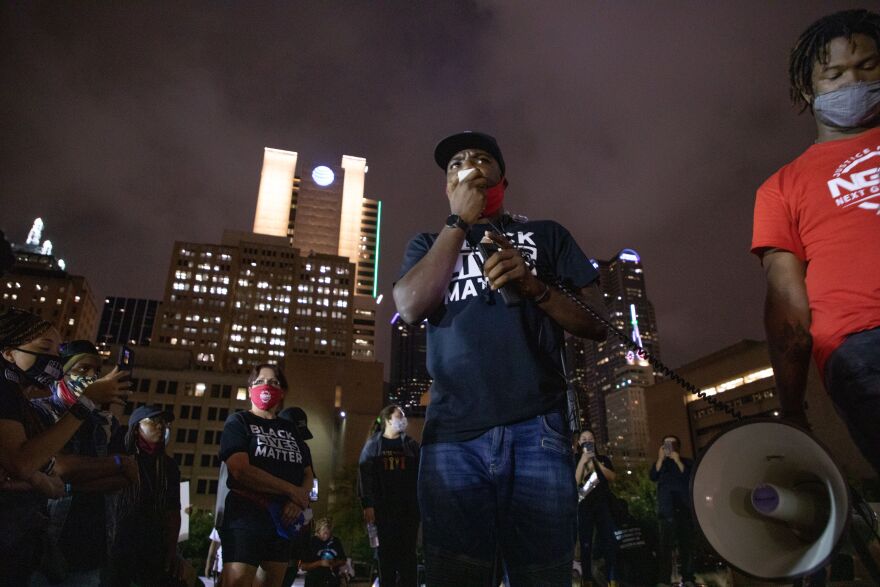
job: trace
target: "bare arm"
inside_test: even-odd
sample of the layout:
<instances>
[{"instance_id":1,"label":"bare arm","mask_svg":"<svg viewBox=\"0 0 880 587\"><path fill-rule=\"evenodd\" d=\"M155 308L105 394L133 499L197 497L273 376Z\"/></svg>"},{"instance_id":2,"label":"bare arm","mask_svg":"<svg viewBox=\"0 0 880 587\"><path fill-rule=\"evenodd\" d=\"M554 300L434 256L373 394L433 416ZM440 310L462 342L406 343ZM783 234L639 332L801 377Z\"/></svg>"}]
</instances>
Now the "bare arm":
<instances>
[{"instance_id":1,"label":"bare arm","mask_svg":"<svg viewBox=\"0 0 880 587\"><path fill-rule=\"evenodd\" d=\"M54 424L32 438L27 438L22 424L16 420L0 419L0 468L10 472L12 477L19 479L28 479L43 466L54 456L60 452L79 427L82 422L68 413L64 415Z\"/></svg>"},{"instance_id":2,"label":"bare arm","mask_svg":"<svg viewBox=\"0 0 880 587\"><path fill-rule=\"evenodd\" d=\"M86 490L82 488L88 483L95 481L108 481L113 478L113 482L108 485L109 490L122 488L137 480L139 473L135 457L127 455L119 455L120 465L116 465L116 457L91 457L79 455L65 454L57 457L56 471L65 481L76 485L78 489Z\"/></svg>"},{"instance_id":3,"label":"bare arm","mask_svg":"<svg viewBox=\"0 0 880 587\"><path fill-rule=\"evenodd\" d=\"M767 288L764 319L771 363L774 371L776 385L784 415L802 424L806 423L803 405L812 346L812 339L810 333L811 315L805 281L806 264L792 253L778 249L772 249L764 254L762 259L767 279Z\"/></svg>"},{"instance_id":4,"label":"bare arm","mask_svg":"<svg viewBox=\"0 0 880 587\"><path fill-rule=\"evenodd\" d=\"M444 227L427 253L411 270L394 285L393 294L397 310L404 321L411 324L421 322L443 303L451 277L465 239L465 234L463 229Z\"/></svg>"},{"instance_id":5,"label":"bare arm","mask_svg":"<svg viewBox=\"0 0 880 587\"><path fill-rule=\"evenodd\" d=\"M20 422L0 418L0 467L10 472L12 476L21 479L28 479L54 456L60 453L67 442L83 423L67 411L53 424L37 435L27 439L24 428ZM123 403L129 383L119 381L118 370L114 369L111 373L86 388L83 395L97 405Z\"/></svg>"},{"instance_id":6,"label":"bare arm","mask_svg":"<svg viewBox=\"0 0 880 587\"><path fill-rule=\"evenodd\" d=\"M546 284L533 274L517 250L512 249L510 243L503 237L493 234L488 236L502 248L485 262L484 271L493 290L499 289L509 283L514 285L526 299L540 300L539 307L567 332L579 337L600 341L605 340L607 333L607 327L581 308L567 296L555 288ZM597 283L593 283L574 293L584 302L606 320L608 319L607 309Z\"/></svg>"},{"instance_id":7,"label":"bare arm","mask_svg":"<svg viewBox=\"0 0 880 587\"><path fill-rule=\"evenodd\" d=\"M465 231L459 228L444 227L427 253L394 286L393 295L398 312L404 321L411 324L421 322L443 303L451 276L465 239ZM467 224L473 224L479 219L485 203L485 193L488 183L487 179L480 173L473 173L463 181L455 180L447 186L451 212L458 215Z\"/></svg>"},{"instance_id":8,"label":"bare arm","mask_svg":"<svg viewBox=\"0 0 880 587\"><path fill-rule=\"evenodd\" d=\"M596 462L598 464L599 468L606 479L609 483L614 481L617 476L613 470L606 467L602 464L602 462L597 459Z\"/></svg>"},{"instance_id":9,"label":"bare arm","mask_svg":"<svg viewBox=\"0 0 880 587\"><path fill-rule=\"evenodd\" d=\"M308 491L301 487L292 484L250 464L247 453L241 452L230 456L226 461L229 474L235 481L251 491L268 494L285 496L302 508L308 506ZM307 467L307 476L311 475L311 467ZM309 488L312 483L309 479Z\"/></svg>"}]
</instances>

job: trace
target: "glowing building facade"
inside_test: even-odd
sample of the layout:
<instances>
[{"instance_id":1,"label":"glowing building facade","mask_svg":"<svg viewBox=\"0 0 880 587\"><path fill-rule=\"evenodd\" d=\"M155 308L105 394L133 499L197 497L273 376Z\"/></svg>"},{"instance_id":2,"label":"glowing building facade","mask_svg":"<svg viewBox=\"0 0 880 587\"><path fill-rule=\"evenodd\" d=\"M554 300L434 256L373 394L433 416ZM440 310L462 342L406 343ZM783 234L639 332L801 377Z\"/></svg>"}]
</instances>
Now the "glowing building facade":
<instances>
[{"instance_id":1,"label":"glowing building facade","mask_svg":"<svg viewBox=\"0 0 880 587\"><path fill-rule=\"evenodd\" d=\"M343 155L339 166L323 164L314 166L303 165L308 171L300 175L295 174L298 157L294 152L266 148L253 232L288 237L291 245L304 255L319 254L343 257L354 264L354 297L351 301L354 313L351 355L353 359L375 360L375 300L378 295L378 270L381 216L381 202L364 197L365 177L368 170L365 158ZM269 210L273 216L271 221L266 218Z\"/></svg>"},{"instance_id":2,"label":"glowing building facade","mask_svg":"<svg viewBox=\"0 0 880 587\"><path fill-rule=\"evenodd\" d=\"M53 324L59 331L63 341L82 339L94 340L98 322L98 312L93 293L85 277L68 273L63 260L54 255L51 241L42 239L43 223L38 217L34 222L24 245L12 244L12 250L15 260L12 267L0 280L0 311L13 307L32 312Z\"/></svg>"},{"instance_id":3,"label":"glowing building facade","mask_svg":"<svg viewBox=\"0 0 880 587\"><path fill-rule=\"evenodd\" d=\"M166 290L153 340L159 344L185 348L192 351L199 369L232 372L245 372L254 364L265 362L282 362L289 353L347 357L351 354L352 320L352 285L353 265L343 258L315 253L303 257L290 245L287 237L225 231L221 244L176 242L168 274Z\"/></svg>"},{"instance_id":4,"label":"glowing building facade","mask_svg":"<svg viewBox=\"0 0 880 587\"><path fill-rule=\"evenodd\" d=\"M609 333L607 340L601 342L579 339L569 339L568 354L572 381L578 390L584 424L592 429L599 444L607 445L609 441L608 425L609 415L606 403L607 396L620 388L619 374L626 366L644 364L619 338ZM643 265L637 252L631 249L622 249L613 259L594 262L600 274L600 286L612 323L632 340L658 357L660 349L655 315L653 307L647 296Z\"/></svg>"}]
</instances>

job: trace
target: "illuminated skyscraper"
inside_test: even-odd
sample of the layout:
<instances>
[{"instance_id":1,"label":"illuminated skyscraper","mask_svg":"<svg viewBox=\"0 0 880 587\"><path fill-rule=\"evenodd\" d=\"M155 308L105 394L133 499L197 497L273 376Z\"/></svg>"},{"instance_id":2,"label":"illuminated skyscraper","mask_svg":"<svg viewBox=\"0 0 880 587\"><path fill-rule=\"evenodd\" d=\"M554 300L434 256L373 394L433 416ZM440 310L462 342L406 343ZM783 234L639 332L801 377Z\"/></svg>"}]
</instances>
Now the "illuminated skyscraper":
<instances>
[{"instance_id":1,"label":"illuminated skyscraper","mask_svg":"<svg viewBox=\"0 0 880 587\"><path fill-rule=\"evenodd\" d=\"M287 237L225 231L221 244L176 242L169 270L165 295L153 339L154 343L185 348L192 351L198 365L201 369L244 373L254 364L265 362L281 362L290 353L343 357L350 357L352 342L352 283L353 265L344 258L316 253L303 257L290 245Z\"/></svg>"},{"instance_id":2,"label":"illuminated skyscraper","mask_svg":"<svg viewBox=\"0 0 880 587\"><path fill-rule=\"evenodd\" d=\"M390 386L385 404L393 403L405 407L408 414L424 414L424 408L421 404L421 398L430 388L432 381L426 367L427 351L427 323L424 321L417 325L408 325L395 314L391 322L392 332L392 343L390 373Z\"/></svg>"},{"instance_id":3,"label":"illuminated skyscraper","mask_svg":"<svg viewBox=\"0 0 880 587\"><path fill-rule=\"evenodd\" d=\"M12 250L15 260L13 265L0 281L0 311L13 307L32 312L53 324L59 331L63 341L79 339L94 339L98 321L98 312L92 291L85 277L69 274L66 270L64 261L54 256L51 240L42 240L43 222L38 217L29 232L25 245L12 244Z\"/></svg>"},{"instance_id":4,"label":"illuminated skyscraper","mask_svg":"<svg viewBox=\"0 0 880 587\"><path fill-rule=\"evenodd\" d=\"M618 338L610 333L604 342L579 339L569 339L568 354L572 379L579 392L582 411L586 413L584 419L595 435L597 442L607 445L609 440L606 397L619 388L618 374L629 365L645 364ZM639 254L631 249L623 249L613 259L596 262L600 277L600 285L612 323L632 340L653 354L659 357L659 343L654 309L647 297L643 268Z\"/></svg>"},{"instance_id":5,"label":"illuminated skyscraper","mask_svg":"<svg viewBox=\"0 0 880 587\"><path fill-rule=\"evenodd\" d=\"M365 174L368 170L365 159L344 154L339 166L326 165L308 166L308 172L300 176L295 173L298 153L266 148L254 224L254 233L288 236L291 245L306 255L312 253L341 256L355 264L353 337L351 355L354 359L375 360L375 299L378 295L378 269L381 214L381 202L364 197Z\"/></svg>"}]
</instances>

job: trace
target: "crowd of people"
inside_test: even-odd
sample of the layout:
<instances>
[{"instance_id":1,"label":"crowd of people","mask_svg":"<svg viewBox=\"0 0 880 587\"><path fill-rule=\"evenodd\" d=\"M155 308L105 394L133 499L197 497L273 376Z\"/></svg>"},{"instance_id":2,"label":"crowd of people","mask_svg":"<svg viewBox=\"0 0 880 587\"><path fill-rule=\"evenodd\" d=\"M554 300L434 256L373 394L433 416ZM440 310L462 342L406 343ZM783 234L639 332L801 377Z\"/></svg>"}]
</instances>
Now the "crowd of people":
<instances>
[{"instance_id":1,"label":"crowd of people","mask_svg":"<svg viewBox=\"0 0 880 587\"><path fill-rule=\"evenodd\" d=\"M599 452L592 432L572 430L564 354L565 335L605 341L609 318L598 283L599 274L566 227L549 220L531 221L504 208L509 179L503 153L494 137L471 131L450 136L438 143L433 157L445 176L450 213L439 233L421 233L409 241L393 295L401 318L410 325L427 321L427 361L433 384L421 445L408 435L405 412L392 404L381 411L360 455L358 488L366 534L375 550L382 586L417 584L417 546L420 527L428 586L512 585L570 585L577 536L585 576L593 577L593 559L603 559L606 582L624 582L626 505L614 496L614 461ZM880 152L880 14L851 9L825 17L806 30L791 52L791 98L814 115L818 141L758 189L752 250L760 259L767 275L766 332L783 418L806 428L804 393L811 353L855 444L880 473L879 381L880 319L880 253L877 168L863 166ZM184 567L176 549L180 523L179 470L165 448L173 415L155 406L139 406L121 427L110 408L125 403L131 382L118 366L102 377L100 356L91 341L62 341L55 327L33 314L12 308L0 316L0 576L9 585L175 585ZM226 587L283 585L291 559L299 561L310 586L343 584L351 566L329 519L311 520L311 491L315 478L304 412L279 412L289 385L280 366L261 363L247 377L251 408L229 416L220 443L221 488L207 569ZM679 437L665 436L649 473L657 488L658 535L656 573L646 583L670 583L672 550L677 549L682 583L694 584L694 528L688 484L694 464L683 455ZM823 570L808 579L815 585L824 582Z\"/></svg>"}]
</instances>

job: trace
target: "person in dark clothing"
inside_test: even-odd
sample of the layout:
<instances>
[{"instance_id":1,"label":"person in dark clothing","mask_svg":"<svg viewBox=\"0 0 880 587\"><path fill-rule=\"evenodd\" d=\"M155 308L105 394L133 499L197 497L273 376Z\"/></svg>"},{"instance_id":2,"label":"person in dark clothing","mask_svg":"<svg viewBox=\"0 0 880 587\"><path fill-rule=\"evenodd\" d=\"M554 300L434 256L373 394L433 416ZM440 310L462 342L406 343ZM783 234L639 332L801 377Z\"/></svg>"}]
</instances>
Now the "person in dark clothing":
<instances>
[{"instance_id":1,"label":"person in dark clothing","mask_svg":"<svg viewBox=\"0 0 880 587\"><path fill-rule=\"evenodd\" d=\"M691 515L690 494L690 480L693 464L691 459L680 457L681 441L676 435L665 436L658 452L658 459L649 474L651 480L657 484L657 506L660 529L660 540L658 562L658 583L667 584L671 578L672 547L677 544L682 580L685 586L692 587L694 583L693 556L693 535L695 531Z\"/></svg>"},{"instance_id":2,"label":"person in dark clothing","mask_svg":"<svg viewBox=\"0 0 880 587\"><path fill-rule=\"evenodd\" d=\"M490 584L497 577L497 557L513 584L570 582L577 523L577 503L570 429L565 415L567 394L562 358L565 332L594 340L605 340L606 327L578 307L582 300L602 314L607 313L597 283L598 273L566 228L551 220L532 220L506 211L508 176L502 152L494 136L469 130L449 136L436 145L433 158L445 175L450 214L438 232L422 232L409 241L393 294L399 317L409 325L427 321L427 368L433 380L422 439L418 488L428 585ZM521 301L507 305L513 294Z\"/></svg>"},{"instance_id":3,"label":"person in dark clothing","mask_svg":"<svg viewBox=\"0 0 880 587\"><path fill-rule=\"evenodd\" d=\"M340 577L340 572L347 562L347 558L342 543L337 537L332 535L332 523L329 518L323 518L315 522L315 535L311 537L301 564L301 569L307 572L304 587L337 587L341 584Z\"/></svg>"},{"instance_id":4,"label":"person in dark clothing","mask_svg":"<svg viewBox=\"0 0 880 587\"><path fill-rule=\"evenodd\" d=\"M116 491L138 482L139 473L136 458L126 455L109 455L110 436L118 427L118 420L107 411L94 411L59 454L56 468L70 485L72 494L48 502L49 522L44 563L31 582L31 587L50 585L77 587L100 586L107 562L115 525ZM117 369L100 379L101 358L95 346L88 340L79 340L61 345L64 378L52 385L52 395L32 400L32 404L40 411L47 426L56 423L91 385L102 385L126 389L130 384Z\"/></svg>"},{"instance_id":5,"label":"person in dark clothing","mask_svg":"<svg viewBox=\"0 0 880 587\"><path fill-rule=\"evenodd\" d=\"M377 525L379 541L378 552L380 582L385 586L391 587L395 585L410 587L417 584L417 570L416 547L419 522L419 510L417 496L417 484L419 464L419 443L406 435L407 420L401 408L393 404L383 408L360 455L358 485L365 523Z\"/></svg>"},{"instance_id":6,"label":"person in dark clothing","mask_svg":"<svg viewBox=\"0 0 880 587\"><path fill-rule=\"evenodd\" d=\"M310 518L309 497L313 477L311 456L294 423L275 415L287 392L287 380L278 365L262 364L254 367L247 380L252 409L230 415L225 424L221 439L220 457L228 469L228 491L219 532L223 548L224 562L222 579L224 587L251 587L259 570L263 569L260 584L264 587L281 587L290 562L292 544Z\"/></svg>"},{"instance_id":7,"label":"person in dark clothing","mask_svg":"<svg viewBox=\"0 0 880 587\"><path fill-rule=\"evenodd\" d=\"M130 417L127 429L120 428L110 451L122 451L135 457L139 466L140 482L124 490L120 496L117 511L117 528L111 552L109 583L110 587L128 587L134 582L140 587L163 587L176 584L182 569L176 548L180 525L180 474L176 461L165 452L166 432L173 418L172 414L157 406L146 405L136 408ZM119 446L119 437L123 438L123 446Z\"/></svg>"},{"instance_id":8,"label":"person in dark clothing","mask_svg":"<svg viewBox=\"0 0 880 587\"><path fill-rule=\"evenodd\" d=\"M617 477L612 463L607 456L597 454L593 432L585 429L579 436L578 443L581 455L577 464L575 476L578 487L579 500L578 511L578 534L581 547L581 563L583 576L588 580L592 580L592 549L594 528L597 532L597 549L605 561L606 578L610 581L616 580L616 554L615 525L611 512L611 493L610 484Z\"/></svg>"},{"instance_id":9,"label":"person in dark clothing","mask_svg":"<svg viewBox=\"0 0 880 587\"><path fill-rule=\"evenodd\" d=\"M56 457L85 420L90 417L95 404L122 402L123 391L107 386L90 386L73 406L53 424L47 425L29 401L29 395L46 395L50 386L62 376L62 364L58 353L60 335L52 325L31 313L16 309L10 309L0 314L0 576L8 585L26 585L37 566L47 529L46 498L60 498L71 491L62 476L56 472Z\"/></svg>"}]
</instances>

